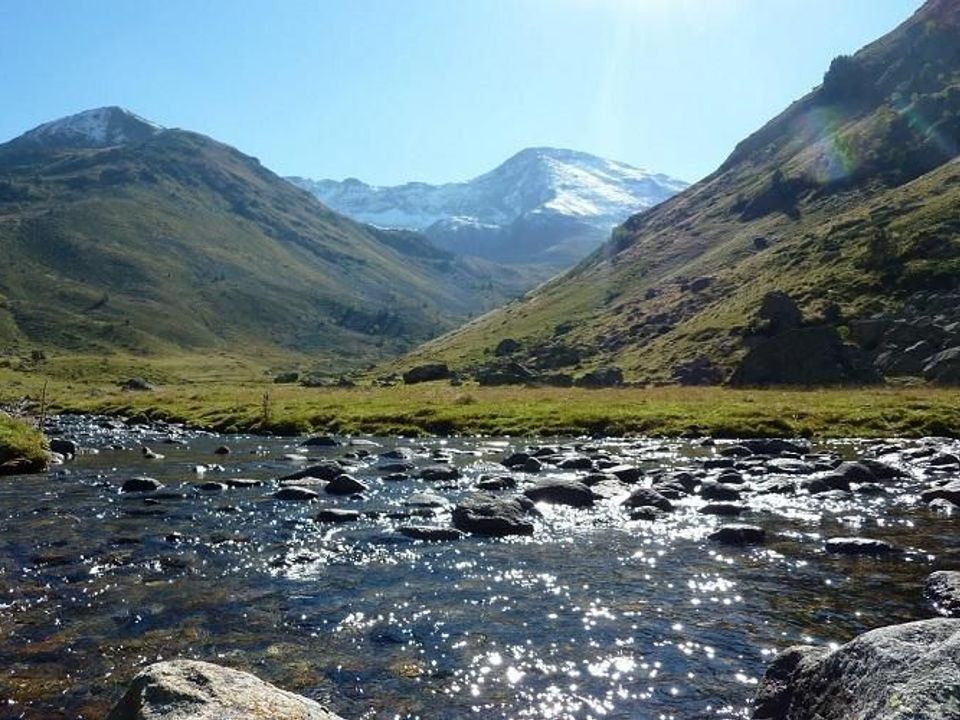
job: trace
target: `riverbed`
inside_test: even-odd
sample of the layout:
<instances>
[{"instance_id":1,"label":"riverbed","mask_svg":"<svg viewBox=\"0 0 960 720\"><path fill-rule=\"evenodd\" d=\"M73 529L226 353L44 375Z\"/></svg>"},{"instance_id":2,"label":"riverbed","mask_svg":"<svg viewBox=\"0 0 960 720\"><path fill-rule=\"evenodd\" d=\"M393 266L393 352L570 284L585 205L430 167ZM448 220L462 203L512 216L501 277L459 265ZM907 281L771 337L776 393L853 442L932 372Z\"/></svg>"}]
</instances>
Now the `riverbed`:
<instances>
[{"instance_id":1,"label":"riverbed","mask_svg":"<svg viewBox=\"0 0 960 720\"><path fill-rule=\"evenodd\" d=\"M813 442L806 452L750 457L723 454L737 442L650 438L337 438L339 446L302 446L303 438L220 436L171 426L135 425L108 418L64 417L51 421L52 434L77 441L82 451L47 474L0 480L0 718L103 718L138 668L156 660L190 656L245 670L281 687L317 699L345 718L749 718L751 696L773 653L795 643L841 643L870 628L932 616L920 597L924 577L932 570L960 568L955 512L922 504L918 493L953 470L930 461L960 448L950 439ZM595 505L586 509L538 502L532 536L428 542L410 539L397 530L410 524L450 527L451 507L476 491L482 476L511 476L519 491L544 478L576 478L623 465L642 470L639 481L599 483ZM683 471L700 482L739 472L743 507L737 518L702 514L706 501L696 492L673 499L673 511L651 519L633 519L621 503L631 490ZM291 502L274 498L281 477L330 459L368 487L358 496L329 496L318 482L316 502ZM876 483L853 483L850 492L809 493L801 483L846 459L875 458L905 474ZM898 552L866 557L826 552L826 537L861 536L889 541ZM763 545L735 547L711 541L709 533L731 521L755 524L767 532ZM548 448L539 472L510 471L500 463L516 451ZM422 468L439 464L456 468L459 478L431 482L417 477ZM125 480L146 475L164 485L155 492L120 492ZM332 508L358 511L350 522L317 522L318 512ZM590 469L560 469L556 459L588 458Z\"/></svg>"}]
</instances>

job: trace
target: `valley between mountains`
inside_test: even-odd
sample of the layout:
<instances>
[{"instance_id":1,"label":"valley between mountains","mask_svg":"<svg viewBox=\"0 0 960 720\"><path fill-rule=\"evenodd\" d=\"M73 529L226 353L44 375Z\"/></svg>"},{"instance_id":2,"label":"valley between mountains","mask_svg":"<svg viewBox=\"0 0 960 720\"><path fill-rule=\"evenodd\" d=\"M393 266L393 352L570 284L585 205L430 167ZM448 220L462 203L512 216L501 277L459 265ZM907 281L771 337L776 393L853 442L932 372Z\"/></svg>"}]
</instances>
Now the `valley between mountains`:
<instances>
[{"instance_id":1,"label":"valley between mountains","mask_svg":"<svg viewBox=\"0 0 960 720\"><path fill-rule=\"evenodd\" d=\"M56 402L94 409L124 402L78 398L76 388L97 385L93 397L112 398L122 387L251 386L266 394L284 384L315 387L436 383L479 390L484 386L600 387L666 385L775 387L952 385L960 381L960 47L960 8L946 0L931 0L901 26L853 55L835 58L818 87L740 143L716 171L694 184L574 150L539 147L525 149L470 181L378 187L363 182L282 178L243 152L188 130L164 128L118 107L99 108L47 123L0 146L0 339L8 399L36 398L44 382L52 382ZM197 420L205 400L185 401L180 391L162 403L170 415ZM239 424L217 419L218 427L268 425L265 410L245 407Z\"/></svg>"}]
</instances>

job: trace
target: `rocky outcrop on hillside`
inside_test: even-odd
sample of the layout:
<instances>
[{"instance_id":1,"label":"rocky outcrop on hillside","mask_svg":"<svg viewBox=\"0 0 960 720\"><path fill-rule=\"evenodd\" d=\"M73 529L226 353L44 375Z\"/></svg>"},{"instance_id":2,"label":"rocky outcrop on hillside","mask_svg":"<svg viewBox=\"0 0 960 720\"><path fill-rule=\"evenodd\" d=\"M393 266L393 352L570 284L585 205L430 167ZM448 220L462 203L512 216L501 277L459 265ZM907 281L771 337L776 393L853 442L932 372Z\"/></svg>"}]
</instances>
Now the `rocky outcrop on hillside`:
<instances>
[{"instance_id":1,"label":"rocky outcrop on hillside","mask_svg":"<svg viewBox=\"0 0 960 720\"><path fill-rule=\"evenodd\" d=\"M793 385L800 386L878 383L882 378L856 345L845 343L836 327L821 321L805 322L802 313L793 299L784 293L774 291L765 297L745 341L750 349L734 371L730 384L737 386Z\"/></svg>"},{"instance_id":2,"label":"rocky outcrop on hillside","mask_svg":"<svg viewBox=\"0 0 960 720\"><path fill-rule=\"evenodd\" d=\"M950 385L960 384L960 293L922 292L909 297L900 312L879 314L853 321L849 324L851 340L861 347L872 360L879 371L887 377L913 376L922 377L935 384Z\"/></svg>"}]
</instances>

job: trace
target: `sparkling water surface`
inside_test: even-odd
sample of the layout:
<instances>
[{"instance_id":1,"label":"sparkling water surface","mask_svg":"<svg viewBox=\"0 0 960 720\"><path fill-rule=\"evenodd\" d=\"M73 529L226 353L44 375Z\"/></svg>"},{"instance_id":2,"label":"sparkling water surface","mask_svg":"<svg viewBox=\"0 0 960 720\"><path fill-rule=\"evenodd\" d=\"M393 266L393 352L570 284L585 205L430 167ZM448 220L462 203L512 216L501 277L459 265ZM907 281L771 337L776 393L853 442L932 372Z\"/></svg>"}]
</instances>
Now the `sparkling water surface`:
<instances>
[{"instance_id":1,"label":"sparkling water surface","mask_svg":"<svg viewBox=\"0 0 960 720\"><path fill-rule=\"evenodd\" d=\"M433 491L451 503L471 494L481 474L504 474L501 458L536 441L599 452L646 470L694 468L721 449L695 440L558 438L551 441L478 438L434 439L367 438L340 448L299 447L296 439L178 434L181 444L163 444L163 431L100 426L88 420L62 419L63 429L100 452L80 456L47 476L6 478L0 484L0 718L101 718L140 667L160 659L191 656L250 671L270 682L317 699L345 718L748 718L750 700L772 654L794 643L840 643L869 628L930 616L920 594L927 573L960 565L955 517L924 508L916 497L926 478L907 456L924 441L899 442L901 452L883 457L912 472L910 477L884 483L883 492L828 499L807 495L749 495L749 511L736 520L764 526L769 540L762 546L735 549L708 541L708 533L730 520L701 514L697 495L675 502L676 510L658 521L630 520L617 493L588 510L541 504L533 537L428 543L405 538L395 528L406 523L450 525L450 507L410 507L413 492ZM311 504L275 500L276 479L316 459L345 457L356 465L349 472L371 486L362 498L326 496ZM413 449L415 465L430 465L445 457L463 473L455 482L383 481L379 455L399 445ZM861 535L889 540L906 552L888 558L850 558L825 553L822 540L835 535ZM167 486L157 498L118 492L123 480L140 474L156 478ZM816 445L814 451L848 458L870 453L874 444L853 440ZM319 508L352 508L364 514L358 522L330 525L314 521ZM229 478L263 479L261 486L203 493L196 485ZM520 482L585 473L547 469L536 476L513 472ZM143 458L142 443L165 455L161 461ZM213 454L223 444L231 454Z\"/></svg>"}]
</instances>

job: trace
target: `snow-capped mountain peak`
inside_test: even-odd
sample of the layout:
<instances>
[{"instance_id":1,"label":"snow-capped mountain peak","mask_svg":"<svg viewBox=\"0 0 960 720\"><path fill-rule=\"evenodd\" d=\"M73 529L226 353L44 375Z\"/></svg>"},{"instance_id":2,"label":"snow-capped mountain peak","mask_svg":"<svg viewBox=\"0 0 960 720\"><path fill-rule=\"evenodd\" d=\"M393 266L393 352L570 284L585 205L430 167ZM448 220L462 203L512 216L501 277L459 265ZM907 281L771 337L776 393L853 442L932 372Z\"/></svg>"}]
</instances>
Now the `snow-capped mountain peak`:
<instances>
[{"instance_id":1,"label":"snow-capped mountain peak","mask_svg":"<svg viewBox=\"0 0 960 720\"><path fill-rule=\"evenodd\" d=\"M494 246L528 246L542 253L545 243L554 242L563 245L568 237L577 237L577 250L562 252L565 263L575 254L584 254L604 240L612 228L634 214L652 207L687 187L687 182L574 150L541 147L523 149L492 170L469 181L436 185L414 182L392 187L371 186L353 178L342 181L289 178L291 182L309 191L333 209L361 221L380 226L423 231L443 248L463 252L469 236L469 253L500 259L501 252L485 252L483 236Z\"/></svg>"},{"instance_id":2,"label":"snow-capped mountain peak","mask_svg":"<svg viewBox=\"0 0 960 720\"><path fill-rule=\"evenodd\" d=\"M343 181L288 178L294 183L311 192L332 208L362 221L382 226L422 230L439 221L455 218L473 218L481 224L507 224L529 214L555 214L578 218L592 225L608 229L635 213L647 209L687 187L687 183L625 164L577 151L545 147L523 149L494 169L469 181L436 185L412 182L397 186L371 186L353 178Z\"/></svg>"},{"instance_id":3,"label":"snow-capped mountain peak","mask_svg":"<svg viewBox=\"0 0 960 720\"><path fill-rule=\"evenodd\" d=\"M111 106L88 110L43 124L25 133L14 141L18 143L57 147L106 147L145 140L162 131L164 128L121 107Z\"/></svg>"}]
</instances>

